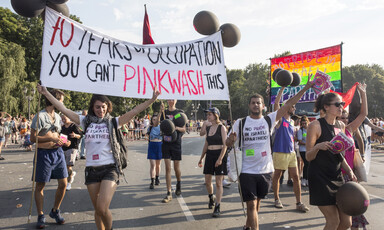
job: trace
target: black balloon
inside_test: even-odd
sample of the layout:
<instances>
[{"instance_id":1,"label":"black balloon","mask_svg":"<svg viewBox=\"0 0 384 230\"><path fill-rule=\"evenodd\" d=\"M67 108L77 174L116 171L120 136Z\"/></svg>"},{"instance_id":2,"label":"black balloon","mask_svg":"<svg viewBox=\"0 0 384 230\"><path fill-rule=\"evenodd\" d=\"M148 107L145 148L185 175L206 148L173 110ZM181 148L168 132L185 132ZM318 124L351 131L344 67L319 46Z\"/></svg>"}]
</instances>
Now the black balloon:
<instances>
[{"instance_id":1,"label":"black balloon","mask_svg":"<svg viewBox=\"0 0 384 230\"><path fill-rule=\"evenodd\" d=\"M50 2L56 4L62 4L67 2L69 0L47 0Z\"/></svg>"},{"instance_id":2,"label":"black balloon","mask_svg":"<svg viewBox=\"0 0 384 230\"><path fill-rule=\"evenodd\" d=\"M286 87L292 83L293 79L292 73L288 71L283 69L277 73L275 78L278 85L283 86L281 87Z\"/></svg>"},{"instance_id":3,"label":"black balloon","mask_svg":"<svg viewBox=\"0 0 384 230\"><path fill-rule=\"evenodd\" d=\"M292 74L293 78L292 83L291 82L290 86L295 87L295 86L299 86L301 82L301 78L298 73L294 72Z\"/></svg>"},{"instance_id":4,"label":"black balloon","mask_svg":"<svg viewBox=\"0 0 384 230\"><path fill-rule=\"evenodd\" d=\"M175 126L173 122L171 120L167 119L165 120L163 120L160 125L160 129L164 135L173 135L171 134L175 132Z\"/></svg>"},{"instance_id":5,"label":"black balloon","mask_svg":"<svg viewBox=\"0 0 384 230\"><path fill-rule=\"evenodd\" d=\"M49 2L47 2L47 6L58 12L59 12L68 17L70 16L68 15L70 15L68 6L65 3L61 4L56 4Z\"/></svg>"},{"instance_id":6,"label":"black balloon","mask_svg":"<svg viewBox=\"0 0 384 230\"><path fill-rule=\"evenodd\" d=\"M186 124L188 120L188 119L185 113L179 113L175 115L173 121L176 127L184 127Z\"/></svg>"},{"instance_id":7,"label":"black balloon","mask_svg":"<svg viewBox=\"0 0 384 230\"><path fill-rule=\"evenodd\" d=\"M274 70L272 74L272 78L275 82L276 80L276 75L281 69L282 71L282 68L278 68Z\"/></svg>"},{"instance_id":8,"label":"black balloon","mask_svg":"<svg viewBox=\"0 0 384 230\"><path fill-rule=\"evenodd\" d=\"M35 17L41 14L45 8L46 2L45 0L11 0L11 4L16 13L17 13L22 16L27 17Z\"/></svg>"},{"instance_id":9,"label":"black balloon","mask_svg":"<svg viewBox=\"0 0 384 230\"><path fill-rule=\"evenodd\" d=\"M200 11L200 12L196 14L193 20L193 24L197 32L204 35L210 35L218 31L219 27L219 23L218 19L214 13L207 11Z\"/></svg>"},{"instance_id":10,"label":"black balloon","mask_svg":"<svg viewBox=\"0 0 384 230\"><path fill-rule=\"evenodd\" d=\"M228 47L233 47L238 44L241 38L241 34L239 28L235 25L230 23L226 23L226 24L221 25L220 28L222 34L223 46Z\"/></svg>"},{"instance_id":11,"label":"black balloon","mask_svg":"<svg viewBox=\"0 0 384 230\"><path fill-rule=\"evenodd\" d=\"M368 193L363 186L355 182L347 182L339 188L336 194L336 201L338 208L346 214L352 216L357 216L363 214L368 208L370 202Z\"/></svg>"}]
</instances>

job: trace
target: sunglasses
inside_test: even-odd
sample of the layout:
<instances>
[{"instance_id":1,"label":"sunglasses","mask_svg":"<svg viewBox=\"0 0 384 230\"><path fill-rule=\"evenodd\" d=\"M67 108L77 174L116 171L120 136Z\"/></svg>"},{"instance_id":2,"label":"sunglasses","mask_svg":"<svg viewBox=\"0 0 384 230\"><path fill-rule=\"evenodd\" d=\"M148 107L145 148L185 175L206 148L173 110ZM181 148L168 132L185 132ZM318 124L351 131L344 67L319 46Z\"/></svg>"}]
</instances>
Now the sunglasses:
<instances>
[{"instance_id":1,"label":"sunglasses","mask_svg":"<svg viewBox=\"0 0 384 230\"><path fill-rule=\"evenodd\" d=\"M337 103L329 104L327 105L335 105L333 106L338 107L343 106L344 108L345 102L335 102Z\"/></svg>"}]
</instances>

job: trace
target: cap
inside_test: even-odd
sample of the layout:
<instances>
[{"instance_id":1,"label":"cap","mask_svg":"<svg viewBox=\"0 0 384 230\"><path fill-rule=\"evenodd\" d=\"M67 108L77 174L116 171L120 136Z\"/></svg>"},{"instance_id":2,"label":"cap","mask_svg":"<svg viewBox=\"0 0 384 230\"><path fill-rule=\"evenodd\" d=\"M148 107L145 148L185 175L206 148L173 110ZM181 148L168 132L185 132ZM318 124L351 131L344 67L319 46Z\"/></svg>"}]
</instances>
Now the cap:
<instances>
[{"instance_id":1,"label":"cap","mask_svg":"<svg viewBox=\"0 0 384 230\"><path fill-rule=\"evenodd\" d=\"M214 107L213 107L211 108L210 108L204 111L204 112L208 113L206 112L211 112L217 114L219 116L220 116L220 112L218 108Z\"/></svg>"}]
</instances>

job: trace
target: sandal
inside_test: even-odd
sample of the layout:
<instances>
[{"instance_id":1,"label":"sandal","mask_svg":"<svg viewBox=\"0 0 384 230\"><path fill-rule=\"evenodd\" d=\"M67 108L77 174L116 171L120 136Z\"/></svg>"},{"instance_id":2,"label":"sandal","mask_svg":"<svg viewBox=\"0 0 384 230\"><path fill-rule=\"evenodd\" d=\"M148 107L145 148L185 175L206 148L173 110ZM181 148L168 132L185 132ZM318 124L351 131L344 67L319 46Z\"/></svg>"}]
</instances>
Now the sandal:
<instances>
[{"instance_id":1,"label":"sandal","mask_svg":"<svg viewBox=\"0 0 384 230\"><path fill-rule=\"evenodd\" d=\"M5 158L4 157L0 157L0 160L5 160Z\"/></svg>"}]
</instances>

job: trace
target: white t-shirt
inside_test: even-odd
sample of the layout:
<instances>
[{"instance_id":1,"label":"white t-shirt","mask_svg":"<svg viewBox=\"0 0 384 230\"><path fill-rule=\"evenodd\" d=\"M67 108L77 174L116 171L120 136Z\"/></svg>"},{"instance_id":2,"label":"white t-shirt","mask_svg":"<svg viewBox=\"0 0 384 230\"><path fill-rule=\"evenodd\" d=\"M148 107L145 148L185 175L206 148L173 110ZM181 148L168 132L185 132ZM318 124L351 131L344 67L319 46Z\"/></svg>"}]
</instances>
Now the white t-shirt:
<instances>
[{"instance_id":1,"label":"white t-shirt","mask_svg":"<svg viewBox=\"0 0 384 230\"><path fill-rule=\"evenodd\" d=\"M242 173L255 174L261 174L270 173L274 171L273 162L271 153L270 138L270 134L268 128L268 124L264 117L259 119L254 119L249 116L247 116L243 129L242 135L243 139L242 144ZM239 129L239 125L242 119L238 119L235 123L232 130L229 134L233 131L237 133L237 139L239 139L238 131ZM272 130L275 126L276 120L276 116L277 112L273 112L268 115L271 119Z\"/></svg>"},{"instance_id":2,"label":"white t-shirt","mask_svg":"<svg viewBox=\"0 0 384 230\"><path fill-rule=\"evenodd\" d=\"M86 166L98 166L111 164L115 163L111 147L109 136L109 132L106 123L97 124L95 123L91 123L86 130L84 142L87 156L86 157ZM85 116L79 115L80 123L83 130L85 130L85 125L83 122ZM118 119L116 116L116 120L118 124Z\"/></svg>"}]
</instances>

